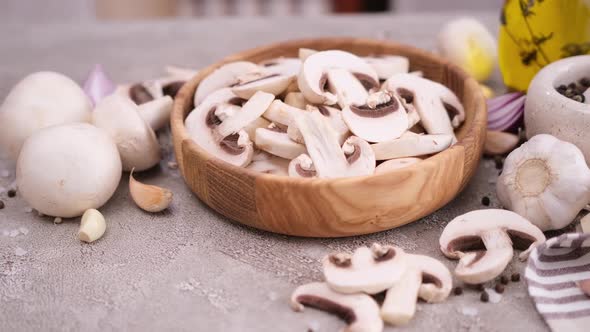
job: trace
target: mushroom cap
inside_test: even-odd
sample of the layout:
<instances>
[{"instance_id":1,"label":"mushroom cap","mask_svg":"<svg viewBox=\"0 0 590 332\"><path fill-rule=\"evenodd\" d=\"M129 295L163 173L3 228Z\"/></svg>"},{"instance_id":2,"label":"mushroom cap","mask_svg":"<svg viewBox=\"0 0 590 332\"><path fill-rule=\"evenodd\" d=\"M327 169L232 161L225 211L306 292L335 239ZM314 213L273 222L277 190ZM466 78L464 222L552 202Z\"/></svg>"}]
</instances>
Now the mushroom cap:
<instances>
[{"instance_id":1,"label":"mushroom cap","mask_svg":"<svg viewBox=\"0 0 590 332\"><path fill-rule=\"evenodd\" d=\"M505 159L503 171L497 182L497 193L500 201L504 207L523 216L542 230L560 229L570 224L590 200L590 173L582 152L574 145L545 134L535 136L515 150Z\"/></svg>"},{"instance_id":2,"label":"mushroom cap","mask_svg":"<svg viewBox=\"0 0 590 332\"><path fill-rule=\"evenodd\" d=\"M376 73L372 67L359 57L351 53L338 50L329 50L311 54L304 60L301 71L298 76L298 85L307 100L312 103L317 104L326 104L330 105L336 103L337 99L332 93L324 91L324 87L327 78L326 75L328 70L333 69L345 69L352 73L364 75L366 79L368 79L374 82L378 82L378 78Z\"/></svg>"},{"instance_id":3,"label":"mushroom cap","mask_svg":"<svg viewBox=\"0 0 590 332\"><path fill-rule=\"evenodd\" d=\"M408 129L409 125L408 116L401 102L394 96L386 95L388 100L371 107L365 104L361 106L351 105L342 109L342 117L354 135L358 136L370 142L380 142L392 140L398 138Z\"/></svg>"},{"instance_id":4,"label":"mushroom cap","mask_svg":"<svg viewBox=\"0 0 590 332\"><path fill-rule=\"evenodd\" d=\"M56 125L79 122L90 122L92 106L90 99L79 86L76 82L61 74L53 72L38 72L29 75L24 78L13 87L0 107L0 149L5 150L12 159L16 161L22 146L27 138L36 131L42 128Z\"/></svg>"},{"instance_id":5,"label":"mushroom cap","mask_svg":"<svg viewBox=\"0 0 590 332\"><path fill-rule=\"evenodd\" d=\"M382 332L384 324L380 316L379 307L373 298L365 294L341 294L333 291L326 283L319 282L315 282L300 286L295 290L291 296L291 306L294 311L302 311L305 305L335 314L345 321L348 325L342 332Z\"/></svg>"},{"instance_id":6,"label":"mushroom cap","mask_svg":"<svg viewBox=\"0 0 590 332\"><path fill-rule=\"evenodd\" d=\"M452 91L442 84L415 75L409 74L398 74L391 77L385 82L383 86L386 90L397 94L404 99L415 108L419 115L423 126L429 134L449 134L454 135L454 131L449 112L453 112L453 119L456 115L458 124L464 120L464 109L461 103Z\"/></svg>"},{"instance_id":7,"label":"mushroom cap","mask_svg":"<svg viewBox=\"0 0 590 332\"><path fill-rule=\"evenodd\" d=\"M16 174L19 193L30 206L42 213L49 216L67 218L81 216L87 209L97 209L107 202L117 188L121 177L122 165L116 145L106 131L85 123L74 123L61 125L40 129L28 138L23 147L17 162Z\"/></svg>"},{"instance_id":8,"label":"mushroom cap","mask_svg":"<svg viewBox=\"0 0 590 332\"><path fill-rule=\"evenodd\" d=\"M225 64L214 71L202 80L197 87L194 98L194 105L197 106L211 93L221 88L228 87L238 82L238 77L245 74L258 71L260 70L260 66L250 62L244 61L238 61Z\"/></svg>"},{"instance_id":9,"label":"mushroom cap","mask_svg":"<svg viewBox=\"0 0 590 332\"><path fill-rule=\"evenodd\" d=\"M96 106L92 115L94 125L105 130L115 142L119 151L124 170L129 171L135 168L136 172L148 169L158 164L161 159L160 147L156 135L149 125L142 119L139 113L139 107L131 100L119 94L114 94L101 100Z\"/></svg>"},{"instance_id":10,"label":"mushroom cap","mask_svg":"<svg viewBox=\"0 0 590 332\"><path fill-rule=\"evenodd\" d=\"M248 134L245 130L239 130L237 134L233 134L223 138L220 140L218 135L214 134L214 131L222 122L215 114L216 109L222 104L230 102L238 97L232 92L230 88L222 88L208 95L186 118L185 122L189 136L203 149L214 156L224 161L237 166L246 166L251 162L254 151L253 145Z\"/></svg>"},{"instance_id":11,"label":"mushroom cap","mask_svg":"<svg viewBox=\"0 0 590 332\"><path fill-rule=\"evenodd\" d=\"M323 260L323 269L326 282L332 290L342 293L351 293L364 292L370 294L375 294L383 291L393 286L402 276L406 269L406 259L404 251L400 248L389 246L385 246L373 245L370 249L366 247L361 247L355 250L352 256L344 254L333 254L326 256Z\"/></svg>"}]
</instances>

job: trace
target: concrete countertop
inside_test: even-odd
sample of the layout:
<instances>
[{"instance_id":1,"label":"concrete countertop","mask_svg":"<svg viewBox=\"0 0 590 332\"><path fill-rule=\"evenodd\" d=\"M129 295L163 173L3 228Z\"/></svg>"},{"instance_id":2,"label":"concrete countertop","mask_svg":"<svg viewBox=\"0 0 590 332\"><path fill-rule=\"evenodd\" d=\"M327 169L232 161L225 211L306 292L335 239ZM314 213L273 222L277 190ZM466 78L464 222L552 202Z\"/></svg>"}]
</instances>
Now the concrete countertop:
<instances>
[{"instance_id":1,"label":"concrete countertop","mask_svg":"<svg viewBox=\"0 0 590 332\"><path fill-rule=\"evenodd\" d=\"M438 249L438 237L447 222L459 214L481 208L481 197L489 196L493 206L497 206L494 183L498 173L492 160L483 160L476 175L466 189L446 207L423 219L404 227L372 235L338 239L305 239L267 233L236 224L207 208L191 193L176 170L169 168L166 162L174 157L169 154L160 167L137 176L143 181L170 188L176 194L172 207L162 214L147 214L135 207L129 197L126 174L113 198L101 210L108 222L107 232L101 240L91 245L79 242L76 237L79 218L54 226L53 219L30 212L22 198L7 198L6 193L0 195L6 206L0 213L0 331L109 331L113 330L244 331L334 331L343 327L343 322L330 315L311 309L301 313L293 313L288 306L289 295L297 285L321 279L320 260L328 252L351 249L374 242L393 243L409 251L434 256L453 269L456 263L443 258ZM428 49L433 49L436 31L453 16L433 14L412 16L346 16L342 17L225 19L190 21L60 25L0 25L0 98L4 97L16 82L30 72L55 69L81 82L94 63L102 63L114 80L121 82L142 80L161 75L164 65L171 64L198 68L239 50L292 38L342 35L389 38ZM510 284L500 303L481 303L476 290L468 290L461 296L452 296L442 304L419 304L416 316L403 331L543 331L547 329L527 295L524 282ZM14 172L7 160L0 160L0 187L7 188L14 179ZM475 13L486 24L495 31L497 13ZM507 272L521 271L522 263L515 260ZM169 151L169 137L164 133L160 138Z\"/></svg>"}]
</instances>

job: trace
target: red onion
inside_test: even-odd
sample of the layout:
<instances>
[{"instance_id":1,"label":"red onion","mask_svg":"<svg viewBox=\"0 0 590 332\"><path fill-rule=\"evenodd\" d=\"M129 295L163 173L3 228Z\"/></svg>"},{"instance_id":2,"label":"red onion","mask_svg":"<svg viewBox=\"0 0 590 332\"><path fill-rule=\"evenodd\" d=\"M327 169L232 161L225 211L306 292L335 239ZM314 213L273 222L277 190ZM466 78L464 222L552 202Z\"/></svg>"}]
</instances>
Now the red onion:
<instances>
[{"instance_id":1,"label":"red onion","mask_svg":"<svg viewBox=\"0 0 590 332\"><path fill-rule=\"evenodd\" d=\"M103 98L110 95L114 92L116 88L115 84L111 81L103 69L101 65L97 64L88 77L84 84L83 88L85 92L90 98L94 105L95 105Z\"/></svg>"},{"instance_id":2,"label":"red onion","mask_svg":"<svg viewBox=\"0 0 590 332\"><path fill-rule=\"evenodd\" d=\"M488 100L487 99L488 113L488 120L487 125L488 129L498 131L517 131L519 126L521 125L524 113L524 106L526 95L519 92L505 94Z\"/></svg>"}]
</instances>

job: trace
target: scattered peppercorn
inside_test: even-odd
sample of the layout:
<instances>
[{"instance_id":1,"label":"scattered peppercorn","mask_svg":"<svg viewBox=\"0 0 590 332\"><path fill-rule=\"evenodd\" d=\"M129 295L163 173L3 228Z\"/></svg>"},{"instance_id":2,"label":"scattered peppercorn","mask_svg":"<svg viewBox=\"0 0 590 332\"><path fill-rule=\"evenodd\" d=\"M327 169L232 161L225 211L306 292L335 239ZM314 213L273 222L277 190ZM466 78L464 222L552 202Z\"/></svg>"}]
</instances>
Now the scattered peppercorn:
<instances>
[{"instance_id":1,"label":"scattered peppercorn","mask_svg":"<svg viewBox=\"0 0 590 332\"><path fill-rule=\"evenodd\" d=\"M489 294L485 291L484 290L481 294L480 298L481 302L488 302L489 300Z\"/></svg>"},{"instance_id":2,"label":"scattered peppercorn","mask_svg":"<svg viewBox=\"0 0 590 332\"><path fill-rule=\"evenodd\" d=\"M476 286L475 284L475 289L479 291L484 291L485 287L484 288L484 284L477 284Z\"/></svg>"},{"instance_id":3,"label":"scattered peppercorn","mask_svg":"<svg viewBox=\"0 0 590 332\"><path fill-rule=\"evenodd\" d=\"M482 205L487 206L491 205L490 204L490 198L486 196L484 196L481 201Z\"/></svg>"},{"instance_id":4,"label":"scattered peppercorn","mask_svg":"<svg viewBox=\"0 0 590 332\"><path fill-rule=\"evenodd\" d=\"M501 156L496 156L494 159L496 169L501 170L503 169L504 161Z\"/></svg>"},{"instance_id":5,"label":"scattered peppercorn","mask_svg":"<svg viewBox=\"0 0 590 332\"><path fill-rule=\"evenodd\" d=\"M4 202L0 200L0 209L3 209L5 206Z\"/></svg>"},{"instance_id":6,"label":"scattered peppercorn","mask_svg":"<svg viewBox=\"0 0 590 332\"><path fill-rule=\"evenodd\" d=\"M10 189L7 193L7 196L11 198L16 196L16 191L14 189Z\"/></svg>"},{"instance_id":7,"label":"scattered peppercorn","mask_svg":"<svg viewBox=\"0 0 590 332\"><path fill-rule=\"evenodd\" d=\"M458 296L463 294L463 289L460 287L455 287L453 291L454 295L457 295Z\"/></svg>"},{"instance_id":8,"label":"scattered peppercorn","mask_svg":"<svg viewBox=\"0 0 590 332\"><path fill-rule=\"evenodd\" d=\"M500 281L503 285L507 285L509 282L509 280L507 276L503 275L502 275L500 279Z\"/></svg>"},{"instance_id":9,"label":"scattered peppercorn","mask_svg":"<svg viewBox=\"0 0 590 332\"><path fill-rule=\"evenodd\" d=\"M496 292L500 294L502 294L505 290L505 289L504 285L500 284L496 284L495 289Z\"/></svg>"},{"instance_id":10,"label":"scattered peppercorn","mask_svg":"<svg viewBox=\"0 0 590 332\"><path fill-rule=\"evenodd\" d=\"M511 281L514 282L519 282L520 280L520 275L519 273L515 273L511 275Z\"/></svg>"},{"instance_id":11,"label":"scattered peppercorn","mask_svg":"<svg viewBox=\"0 0 590 332\"><path fill-rule=\"evenodd\" d=\"M580 78L579 84L584 87L590 87L590 78L586 77L585 77L581 79Z\"/></svg>"}]
</instances>

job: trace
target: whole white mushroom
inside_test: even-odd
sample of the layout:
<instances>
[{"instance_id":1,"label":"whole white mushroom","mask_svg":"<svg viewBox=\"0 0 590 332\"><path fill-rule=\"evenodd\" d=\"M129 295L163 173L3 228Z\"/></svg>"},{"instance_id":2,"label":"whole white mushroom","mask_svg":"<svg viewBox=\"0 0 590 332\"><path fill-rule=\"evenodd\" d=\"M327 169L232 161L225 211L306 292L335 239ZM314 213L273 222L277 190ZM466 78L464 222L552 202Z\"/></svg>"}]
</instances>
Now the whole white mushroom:
<instances>
[{"instance_id":1,"label":"whole white mushroom","mask_svg":"<svg viewBox=\"0 0 590 332\"><path fill-rule=\"evenodd\" d=\"M28 138L23 146L17 162L16 176L19 193L29 205L45 215L65 218L81 216L86 210L98 208L107 202L116 190L121 177L122 165L116 145L105 131L89 124L79 123L49 127L39 130Z\"/></svg>"},{"instance_id":2,"label":"whole white mushroom","mask_svg":"<svg viewBox=\"0 0 590 332\"><path fill-rule=\"evenodd\" d=\"M83 122L90 122L92 106L90 100L76 82L61 74L53 72L38 72L29 75L14 86L0 107L0 149L5 150L13 160L17 159L22 146L26 139L37 130L46 127L68 123Z\"/></svg>"}]
</instances>

